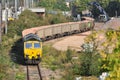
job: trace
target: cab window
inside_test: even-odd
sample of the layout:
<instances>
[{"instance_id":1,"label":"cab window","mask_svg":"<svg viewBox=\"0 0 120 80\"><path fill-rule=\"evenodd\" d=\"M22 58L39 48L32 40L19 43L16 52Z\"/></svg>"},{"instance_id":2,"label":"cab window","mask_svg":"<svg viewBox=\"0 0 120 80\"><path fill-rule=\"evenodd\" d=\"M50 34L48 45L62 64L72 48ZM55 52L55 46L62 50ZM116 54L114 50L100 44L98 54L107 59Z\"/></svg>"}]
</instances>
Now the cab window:
<instances>
[{"instance_id":1,"label":"cab window","mask_svg":"<svg viewBox=\"0 0 120 80\"><path fill-rule=\"evenodd\" d=\"M40 43L34 43L34 48L40 48Z\"/></svg>"},{"instance_id":2,"label":"cab window","mask_svg":"<svg viewBox=\"0 0 120 80\"><path fill-rule=\"evenodd\" d=\"M32 48L32 43L26 43L26 48Z\"/></svg>"}]
</instances>

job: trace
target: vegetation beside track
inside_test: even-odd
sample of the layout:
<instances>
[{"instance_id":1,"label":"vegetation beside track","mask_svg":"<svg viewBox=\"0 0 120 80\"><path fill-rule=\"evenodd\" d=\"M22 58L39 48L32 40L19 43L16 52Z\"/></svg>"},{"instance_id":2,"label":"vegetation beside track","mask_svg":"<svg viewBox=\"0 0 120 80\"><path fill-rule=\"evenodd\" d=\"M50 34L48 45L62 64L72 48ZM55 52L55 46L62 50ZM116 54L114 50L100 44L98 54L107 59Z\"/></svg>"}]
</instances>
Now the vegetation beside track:
<instances>
[{"instance_id":1,"label":"vegetation beside track","mask_svg":"<svg viewBox=\"0 0 120 80\"><path fill-rule=\"evenodd\" d=\"M0 44L0 80L16 80L14 79L20 80L24 80L24 75L22 73L18 73L21 71L19 71L19 67L17 63L16 65L12 60L12 59L16 59L11 57L12 56L13 56L11 52L11 49L13 45L14 47L14 42L20 37L8 38L8 37L4 35L3 37L2 35L2 44ZM22 75L23 77L21 77Z\"/></svg>"},{"instance_id":2,"label":"vegetation beside track","mask_svg":"<svg viewBox=\"0 0 120 80\"><path fill-rule=\"evenodd\" d=\"M42 64L44 64L44 66L54 71L58 69L62 70L61 71L60 74L63 74L60 76L62 76L61 80L73 80L76 78L74 77L83 76L90 76L91 80L94 79L94 80L98 79L96 78L100 73L100 63L99 59L101 59L101 58L99 54L95 55L95 53L85 52L77 53L76 51L68 49L67 51L59 51L51 47L51 45L45 45L43 48L43 53ZM87 77L83 77L86 78L87 80Z\"/></svg>"}]
</instances>

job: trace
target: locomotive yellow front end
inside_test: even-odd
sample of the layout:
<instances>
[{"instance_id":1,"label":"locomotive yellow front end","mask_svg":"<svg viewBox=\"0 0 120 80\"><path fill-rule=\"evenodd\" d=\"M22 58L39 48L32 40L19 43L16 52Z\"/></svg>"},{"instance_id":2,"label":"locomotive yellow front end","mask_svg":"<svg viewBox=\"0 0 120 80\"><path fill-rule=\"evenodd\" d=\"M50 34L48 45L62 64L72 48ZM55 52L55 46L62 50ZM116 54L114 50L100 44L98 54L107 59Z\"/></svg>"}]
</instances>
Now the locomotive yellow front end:
<instances>
[{"instance_id":1,"label":"locomotive yellow front end","mask_svg":"<svg viewBox=\"0 0 120 80\"><path fill-rule=\"evenodd\" d=\"M32 63L33 65L33 63L37 64L41 61L42 55L42 43L40 39L37 35L31 34L30 34L26 36L26 40L24 40L24 58L26 63Z\"/></svg>"}]
</instances>

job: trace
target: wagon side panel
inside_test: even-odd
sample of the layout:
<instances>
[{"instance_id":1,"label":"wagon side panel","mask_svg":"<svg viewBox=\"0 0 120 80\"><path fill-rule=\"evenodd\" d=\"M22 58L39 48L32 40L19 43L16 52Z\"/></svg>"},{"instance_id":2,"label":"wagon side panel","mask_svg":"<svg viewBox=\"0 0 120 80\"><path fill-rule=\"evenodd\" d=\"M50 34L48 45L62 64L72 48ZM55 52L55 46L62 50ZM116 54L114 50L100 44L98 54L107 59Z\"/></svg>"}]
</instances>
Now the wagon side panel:
<instances>
[{"instance_id":1,"label":"wagon side panel","mask_svg":"<svg viewBox=\"0 0 120 80\"><path fill-rule=\"evenodd\" d=\"M44 29L42 29L38 31L37 34L40 38L44 38Z\"/></svg>"},{"instance_id":2,"label":"wagon side panel","mask_svg":"<svg viewBox=\"0 0 120 80\"><path fill-rule=\"evenodd\" d=\"M45 37L50 36L52 36L52 27L50 27L45 29L44 28L44 33Z\"/></svg>"},{"instance_id":3,"label":"wagon side panel","mask_svg":"<svg viewBox=\"0 0 120 80\"><path fill-rule=\"evenodd\" d=\"M53 35L60 34L61 34L61 25L57 26L54 26L53 29Z\"/></svg>"},{"instance_id":4,"label":"wagon side panel","mask_svg":"<svg viewBox=\"0 0 120 80\"><path fill-rule=\"evenodd\" d=\"M61 25L62 29L62 33L69 32L70 30L70 24L64 24L66 25Z\"/></svg>"},{"instance_id":5,"label":"wagon side panel","mask_svg":"<svg viewBox=\"0 0 120 80\"><path fill-rule=\"evenodd\" d=\"M79 30L79 23L75 23L71 24L71 31L74 31Z\"/></svg>"}]
</instances>

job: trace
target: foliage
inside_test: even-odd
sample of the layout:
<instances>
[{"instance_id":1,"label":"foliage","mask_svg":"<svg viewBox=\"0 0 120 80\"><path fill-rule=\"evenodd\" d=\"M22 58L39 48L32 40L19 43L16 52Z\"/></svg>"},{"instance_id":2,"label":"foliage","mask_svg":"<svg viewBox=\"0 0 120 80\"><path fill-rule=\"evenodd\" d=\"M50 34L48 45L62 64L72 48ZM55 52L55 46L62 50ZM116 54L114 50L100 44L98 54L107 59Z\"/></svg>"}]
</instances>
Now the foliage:
<instances>
[{"instance_id":1,"label":"foliage","mask_svg":"<svg viewBox=\"0 0 120 80\"><path fill-rule=\"evenodd\" d=\"M106 10L109 14L109 16L117 16L115 15L120 16L120 1L111 1L110 3L109 1L108 7L107 5ZM117 11L117 15L116 13Z\"/></svg>"},{"instance_id":2,"label":"foliage","mask_svg":"<svg viewBox=\"0 0 120 80\"><path fill-rule=\"evenodd\" d=\"M25 74L23 74L20 72L19 71L16 75L16 80L24 80L25 79L25 75L24 77Z\"/></svg>"},{"instance_id":3,"label":"foliage","mask_svg":"<svg viewBox=\"0 0 120 80\"><path fill-rule=\"evenodd\" d=\"M21 35L22 30L28 28L38 26L39 20L38 16L34 13L33 13L28 10L27 10L23 12L22 13L19 17L20 18L14 21L9 23L8 32L9 32L11 33L7 35L9 36L13 36L14 37L13 35L18 34L16 35Z\"/></svg>"},{"instance_id":4,"label":"foliage","mask_svg":"<svg viewBox=\"0 0 120 80\"><path fill-rule=\"evenodd\" d=\"M65 63L69 63L67 62L71 61L72 52L73 51L69 50L66 52L59 51L53 48L48 45L47 47L47 45L43 47L43 55L42 62L47 63L45 64L49 65L50 69L51 67L53 71L53 68L57 68L56 69L60 67L63 67Z\"/></svg>"},{"instance_id":5,"label":"foliage","mask_svg":"<svg viewBox=\"0 0 120 80\"><path fill-rule=\"evenodd\" d=\"M87 6L87 4L91 1L89 0L74 0L72 5L75 5L79 7L77 8L81 11L86 10Z\"/></svg>"},{"instance_id":6,"label":"foliage","mask_svg":"<svg viewBox=\"0 0 120 80\"><path fill-rule=\"evenodd\" d=\"M72 71L68 70L70 71L67 71L65 74L67 75L63 76L63 79L61 80L74 80L74 77Z\"/></svg>"},{"instance_id":7,"label":"foliage","mask_svg":"<svg viewBox=\"0 0 120 80\"><path fill-rule=\"evenodd\" d=\"M118 16L119 16L120 10L120 1L118 0L113 1L109 0L96 0L98 2L101 6L101 8L102 6L104 10L105 8L105 10L109 16L116 16L116 11ZM96 1L94 0L74 0L73 6L74 5L76 5L77 6L79 11L77 12L80 12L84 10L89 9L91 11L94 16L94 18L96 18L101 14L99 10L94 6L88 6L88 3L94 1Z\"/></svg>"},{"instance_id":8,"label":"foliage","mask_svg":"<svg viewBox=\"0 0 120 80\"><path fill-rule=\"evenodd\" d=\"M12 67L15 66L16 66L16 64L12 62L9 55L11 54L10 51L12 45L16 38L11 39L10 37L9 40L7 36L3 35L2 38L2 43L0 45L0 80L10 80L11 78L10 79L11 76L9 75L13 74L11 72L13 71ZM12 78L13 80L13 77Z\"/></svg>"},{"instance_id":9,"label":"foliage","mask_svg":"<svg viewBox=\"0 0 120 80\"><path fill-rule=\"evenodd\" d=\"M107 54L106 57L101 61L103 61L102 70L106 70L109 71L109 78L108 76L107 80L113 79L111 80L119 80L120 78L120 73L119 75L120 71L120 68L119 70L120 64L120 58L119 60L120 53L119 55L120 51L119 52L120 48L119 45L120 47L120 42L119 44L120 40L120 37L119 39L120 33L118 31L110 30L109 29L106 33L107 39L106 41L108 41L110 45L107 46L115 45L111 48L113 48L113 50L111 54L109 54L105 53Z\"/></svg>"},{"instance_id":10,"label":"foliage","mask_svg":"<svg viewBox=\"0 0 120 80\"><path fill-rule=\"evenodd\" d=\"M7 46L0 44L0 80L1 80L5 79L8 74L7 75L7 71L9 67L8 68L9 62L9 57L6 57L9 55L5 54L8 52L4 49L7 49L5 47Z\"/></svg>"},{"instance_id":11,"label":"foliage","mask_svg":"<svg viewBox=\"0 0 120 80\"><path fill-rule=\"evenodd\" d=\"M99 58L100 60L100 55L98 54L96 50L93 50L91 53L90 49L85 49L87 50L83 52L81 57L80 60L81 61L80 74L83 76L89 76L93 75L98 76L100 73L100 68L99 67L101 63L100 64Z\"/></svg>"},{"instance_id":12,"label":"foliage","mask_svg":"<svg viewBox=\"0 0 120 80\"><path fill-rule=\"evenodd\" d=\"M117 12L117 16L119 16L120 10L120 1L118 0L110 1L112 0L100 0L98 1L100 4L102 8L103 6L103 8L107 13L110 17L116 16L116 12ZM99 16L100 12L99 10L94 7L92 8L92 12L95 16L93 17L95 17Z\"/></svg>"},{"instance_id":13,"label":"foliage","mask_svg":"<svg viewBox=\"0 0 120 80\"><path fill-rule=\"evenodd\" d=\"M3 64L4 61L5 62L6 59L2 59L4 58L1 54L0 56L0 80L2 80L6 75L7 77L6 68L7 70L7 65L5 63Z\"/></svg>"},{"instance_id":14,"label":"foliage","mask_svg":"<svg viewBox=\"0 0 120 80\"><path fill-rule=\"evenodd\" d=\"M72 59L72 52L69 48L66 53L67 61L71 61Z\"/></svg>"},{"instance_id":15,"label":"foliage","mask_svg":"<svg viewBox=\"0 0 120 80\"><path fill-rule=\"evenodd\" d=\"M47 14L47 18L45 19L48 19L48 23L51 24L64 23L70 21L62 15L60 14L55 15L49 14Z\"/></svg>"},{"instance_id":16,"label":"foliage","mask_svg":"<svg viewBox=\"0 0 120 80\"><path fill-rule=\"evenodd\" d=\"M108 80L112 79L113 80L119 80L120 78L120 59L119 58L120 54L118 53L114 53L107 55L106 59L104 59L104 66L103 64L102 69L107 70L109 70L109 75L107 79Z\"/></svg>"},{"instance_id":17,"label":"foliage","mask_svg":"<svg viewBox=\"0 0 120 80\"><path fill-rule=\"evenodd\" d=\"M46 0L48 1L44 0L41 0L39 4L40 7L44 7L49 10L56 10L65 11L70 9L66 6L66 5L64 0Z\"/></svg>"},{"instance_id":18,"label":"foliage","mask_svg":"<svg viewBox=\"0 0 120 80\"><path fill-rule=\"evenodd\" d=\"M120 53L119 55L120 51L120 33L119 31L111 30L113 29L109 29L105 31L97 31L96 33L96 37L97 39L96 38L95 43L100 43L96 45L98 45L98 48L96 48L97 50L100 54L102 58L100 61L101 61L101 66L98 67L100 67L100 71L103 72L107 72L109 73L109 77L108 75L107 80L119 80L120 78L120 73L119 75L120 71L120 68L119 70L120 64L120 58L119 60ZM92 39L90 39L94 36L95 38L95 36L93 33L92 35L88 36L89 37L85 40L88 42L90 41L91 43ZM100 39L100 38L102 34L102 39Z\"/></svg>"},{"instance_id":19,"label":"foliage","mask_svg":"<svg viewBox=\"0 0 120 80\"><path fill-rule=\"evenodd\" d=\"M77 12L79 13L83 11L83 10L90 9L92 12L94 16L94 18L97 18L99 16L100 12L95 6L90 8L90 6L88 6L88 2L89 3L93 1L96 1L94 0L74 0L70 2L70 7L69 8L65 5L65 1L63 0L52 0L48 1L44 0L41 0L40 4L39 2L39 6L44 7L50 10L62 10L60 11L70 10L72 6L77 6ZM120 9L120 0L113 0L115 1L107 0L96 0L103 8L107 12L109 16L116 16L116 12L117 10L117 14L119 17Z\"/></svg>"},{"instance_id":20,"label":"foliage","mask_svg":"<svg viewBox=\"0 0 120 80\"><path fill-rule=\"evenodd\" d=\"M37 14L30 12L32 11L26 10L24 11L23 11L21 15L20 14L19 19L9 23L8 32L11 32L8 34L6 34L10 37L15 37L13 36L17 35L21 36L21 32L25 29L35 27L44 25L55 24L59 23L68 22L69 20L67 18L60 14L55 15L51 15L47 14L43 19L43 17L39 17Z\"/></svg>"},{"instance_id":21,"label":"foliage","mask_svg":"<svg viewBox=\"0 0 120 80\"><path fill-rule=\"evenodd\" d=\"M64 79L62 80L73 80L74 76L75 74L76 76L76 72L74 75L73 72L73 68L75 72L76 71L74 65L75 64L74 61L72 59L73 54L75 54L75 52L71 50L68 49L68 50L64 52L62 51L55 50L54 48L50 47L50 45L45 45L43 48L43 54L42 63L45 63L47 66L48 67L53 70L59 69L57 68L64 70L62 71L66 71L65 72L63 76ZM74 64L72 64L73 62ZM77 67L77 64L76 65Z\"/></svg>"},{"instance_id":22,"label":"foliage","mask_svg":"<svg viewBox=\"0 0 120 80\"><path fill-rule=\"evenodd\" d=\"M62 70L64 74L62 76L64 77L60 80L71 80L75 79L76 76L78 76L82 75L86 76L86 74L84 75L85 74L81 73L85 71L85 69L89 70L83 66L86 66L87 68L86 64L90 64L89 74L90 73L92 75L97 75L99 74L99 70L100 70L98 66L100 62L97 60L100 58L99 54L93 55L92 54L92 58L88 58L91 57L87 55L89 54L91 55L90 53L86 54L88 53L83 53L79 54L69 49L68 50L64 52L56 50L55 49L50 47L52 45L45 45L43 48L43 53L42 64L46 64L46 68L47 67L53 70L60 69ZM74 56L76 56L79 58L77 59L73 59ZM92 60L93 61L88 61L88 60ZM89 72L85 72L87 73Z\"/></svg>"}]
</instances>

